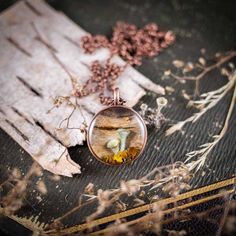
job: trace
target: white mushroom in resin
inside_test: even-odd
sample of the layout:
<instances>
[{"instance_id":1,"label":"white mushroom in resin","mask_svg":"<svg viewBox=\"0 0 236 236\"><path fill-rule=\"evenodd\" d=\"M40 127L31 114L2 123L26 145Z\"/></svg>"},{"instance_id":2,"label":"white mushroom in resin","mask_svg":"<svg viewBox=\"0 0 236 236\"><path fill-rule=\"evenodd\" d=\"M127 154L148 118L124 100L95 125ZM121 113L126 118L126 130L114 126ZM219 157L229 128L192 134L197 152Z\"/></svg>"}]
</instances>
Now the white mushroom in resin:
<instances>
[{"instance_id":1,"label":"white mushroom in resin","mask_svg":"<svg viewBox=\"0 0 236 236\"><path fill-rule=\"evenodd\" d=\"M120 138L120 151L124 151L126 148L126 142L127 138L130 133L130 131L125 129L119 129L116 131L118 131Z\"/></svg>"},{"instance_id":2,"label":"white mushroom in resin","mask_svg":"<svg viewBox=\"0 0 236 236\"><path fill-rule=\"evenodd\" d=\"M119 148L120 140L116 138L112 139L107 142L107 148L111 149L114 154L117 154L119 152Z\"/></svg>"}]
</instances>

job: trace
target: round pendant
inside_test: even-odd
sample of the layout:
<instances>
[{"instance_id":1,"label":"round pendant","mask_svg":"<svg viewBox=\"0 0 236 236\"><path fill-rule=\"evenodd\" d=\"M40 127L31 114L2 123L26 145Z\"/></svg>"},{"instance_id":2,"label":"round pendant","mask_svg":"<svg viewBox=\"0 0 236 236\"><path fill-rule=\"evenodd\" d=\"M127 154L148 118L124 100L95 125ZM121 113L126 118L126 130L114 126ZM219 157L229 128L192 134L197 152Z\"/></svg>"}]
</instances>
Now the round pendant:
<instances>
[{"instance_id":1,"label":"round pendant","mask_svg":"<svg viewBox=\"0 0 236 236\"><path fill-rule=\"evenodd\" d=\"M89 148L93 155L100 161L107 164L114 165L120 165L125 163L129 163L138 158L144 149L146 143L147 137L147 131L146 126L143 120L139 114L132 109L122 105L115 105L106 108L97 113L93 119L88 129L87 136L87 140Z\"/></svg>"}]
</instances>

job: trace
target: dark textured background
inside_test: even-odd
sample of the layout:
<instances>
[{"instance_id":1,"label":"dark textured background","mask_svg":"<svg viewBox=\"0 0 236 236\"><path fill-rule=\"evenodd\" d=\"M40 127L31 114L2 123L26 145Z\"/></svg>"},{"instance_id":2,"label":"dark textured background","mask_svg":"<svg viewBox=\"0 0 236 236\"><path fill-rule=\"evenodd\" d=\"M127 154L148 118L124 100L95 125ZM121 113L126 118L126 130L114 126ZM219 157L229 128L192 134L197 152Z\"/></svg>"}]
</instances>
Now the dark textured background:
<instances>
[{"instance_id":1,"label":"dark textured background","mask_svg":"<svg viewBox=\"0 0 236 236\"><path fill-rule=\"evenodd\" d=\"M155 22L164 30L173 30L176 34L177 39L174 45L155 58L144 60L142 66L136 68L147 77L163 86L172 86L176 90L171 96L167 96L170 105L163 111L165 115L172 123L186 118L193 113L194 109L185 109L187 102L181 95L181 90L185 89L189 94L193 94L194 83L180 84L173 79L161 80L161 76L166 69L173 68L172 61L176 59L187 61L195 61L201 56L200 49L206 48L206 58L212 59L216 52L236 49L236 5L235 1L207 1L203 0L185 1L105 1L89 0L81 1L50 1L48 3L65 14L87 31L93 34L100 34L111 35L111 29L117 20L127 21L142 26L149 22ZM232 90L219 104L193 125L185 125L184 134L179 133L166 138L164 132L169 124L164 125L161 130L148 129L148 142L144 154L131 166L116 167L106 166L96 160L89 152L87 145L72 147L69 151L72 158L82 166L82 174L71 178L62 178L57 184L49 179L50 174L46 170L43 176L49 191L40 203L36 198L38 194L30 190L25 207L20 210L19 214L27 216L40 214L40 221L49 222L54 217L60 216L78 203L78 199L84 188L89 182L93 182L97 188L105 189L117 187L121 179L137 178L143 176L155 167L179 161L184 161L186 152L197 149L199 145L212 140L212 136L220 131L218 124L223 124L232 94ZM191 183L194 188L209 184L232 176L236 171L236 109L234 109L228 132L208 157L207 166L204 176L200 175L195 175ZM32 163L31 157L3 131L0 130L0 177L1 183L7 176L8 170L16 166L25 173ZM201 82L200 86L201 92L213 90L228 82L226 78L220 75L219 71L215 70L207 75ZM77 215L72 215L67 222L71 225L83 221L83 215L89 208ZM17 231L13 223L2 221L1 228L12 234ZM147 102L151 107L155 106L156 95L150 93L139 102ZM0 10L4 9L16 1L4 1L0 2ZM158 144L159 150L152 148ZM134 109L139 109L139 103Z\"/></svg>"}]
</instances>

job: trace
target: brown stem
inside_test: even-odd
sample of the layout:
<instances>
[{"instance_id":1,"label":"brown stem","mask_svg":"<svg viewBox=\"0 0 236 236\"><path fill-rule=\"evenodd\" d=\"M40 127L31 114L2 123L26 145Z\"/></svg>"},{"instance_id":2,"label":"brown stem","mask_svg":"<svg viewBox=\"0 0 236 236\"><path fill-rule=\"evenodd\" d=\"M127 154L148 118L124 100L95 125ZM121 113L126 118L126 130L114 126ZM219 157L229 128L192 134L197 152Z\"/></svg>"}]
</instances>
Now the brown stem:
<instances>
[{"instance_id":1,"label":"brown stem","mask_svg":"<svg viewBox=\"0 0 236 236\"><path fill-rule=\"evenodd\" d=\"M200 94L199 85L200 85L199 81L208 73L214 69L222 65L233 58L236 57L236 51L232 51L231 53L221 58L220 60L213 64L207 67L204 67L201 73L196 76L179 76L172 73L171 74L172 77L178 80L190 80L195 81L196 87L195 85L195 90L194 95L197 96Z\"/></svg>"},{"instance_id":2,"label":"brown stem","mask_svg":"<svg viewBox=\"0 0 236 236\"><path fill-rule=\"evenodd\" d=\"M202 79L205 75L214 69L220 66L230 60L234 57L236 56L236 51L234 51L232 52L228 55L224 57L222 57L219 61L212 65L205 68L198 76L192 78L196 78L192 80L198 80Z\"/></svg>"}]
</instances>

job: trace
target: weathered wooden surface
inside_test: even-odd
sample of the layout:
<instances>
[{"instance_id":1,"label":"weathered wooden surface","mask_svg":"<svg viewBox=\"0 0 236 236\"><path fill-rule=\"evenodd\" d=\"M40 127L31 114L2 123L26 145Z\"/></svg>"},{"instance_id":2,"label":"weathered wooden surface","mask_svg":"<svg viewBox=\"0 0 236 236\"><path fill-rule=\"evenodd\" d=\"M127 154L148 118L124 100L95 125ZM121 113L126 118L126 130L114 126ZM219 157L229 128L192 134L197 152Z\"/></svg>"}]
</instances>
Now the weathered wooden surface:
<instances>
[{"instance_id":1,"label":"weathered wooden surface","mask_svg":"<svg viewBox=\"0 0 236 236\"><path fill-rule=\"evenodd\" d=\"M176 89L171 95L167 95L169 106L163 111L166 117L170 119L172 123L186 118L193 114L193 109L185 109L187 102L181 95L181 90L185 89L189 94L193 94L194 84L190 82L186 84L179 84L174 79L162 80L163 71L170 68L174 59L181 59L193 61L197 60L200 55L200 48L206 48L206 56L211 59L217 51L224 52L235 48L236 36L236 25L235 5L233 1L226 2L218 1L134 1L107 1L86 1L49 1L53 6L62 11L85 29L93 34L100 33L109 35L112 27L117 20L122 20L135 23L141 26L146 23L152 21L160 24L161 28L173 29L177 36L176 44L153 60L145 60L139 71L155 82L165 86L172 86ZM88 150L87 146L69 148L69 153L73 160L82 166L82 174L73 178L62 178L57 184L50 179L51 174L45 171L43 177L48 188L48 195L42 196L31 189L27 198L28 202L24 208L18 213L19 217L30 218L29 224L33 226L33 217L39 216L38 221L48 223L54 218L60 216L78 204L79 195L89 182L93 182L96 188L104 189L118 187L120 179L128 179L140 177L151 171L155 167L179 161L183 161L186 153L197 148L210 139L212 135L218 132L226 114L232 94L229 93L220 103L205 116L193 125L187 125L183 134L177 133L167 138L164 137L164 131L168 128L164 126L161 130L148 129L148 143L144 153L132 166L116 167L105 166L92 157ZM204 175L195 175L191 183L193 189L235 175L236 163L235 155L236 151L236 141L235 137L236 125L236 110L234 109L233 117L230 121L230 126L226 135L213 151L208 160ZM3 131L1 131L0 140L1 154L0 152L1 176L2 182L8 175L7 169L18 166L25 174L32 162L29 155ZM212 72L200 83L201 93L216 89L226 83L227 79L216 72ZM74 225L80 223L88 212L94 210L95 206L90 206L78 214L74 214L65 221L69 225ZM154 108L156 97L150 93L141 100ZM2 225L9 232L13 232L12 224ZM208 224L205 228L201 228L202 232L208 232L209 228ZM3 2L4 7L11 5ZM196 226L199 221L192 223ZM38 201L39 196L43 199Z\"/></svg>"},{"instance_id":2,"label":"weathered wooden surface","mask_svg":"<svg viewBox=\"0 0 236 236\"><path fill-rule=\"evenodd\" d=\"M0 64L1 79L0 84L0 117L1 115L0 126L12 137L44 168L54 173L69 176L80 172L80 165L72 161L66 147L84 144L86 132L82 132L84 120L88 125L94 114L102 108L97 93L79 100L80 109L75 110L69 121L69 127L78 127L78 129L68 129L65 122L61 122L69 116L74 108L64 103L60 107L53 109L53 98L60 96L70 96L73 88L67 72L71 73L78 84L82 84L89 79L90 74L89 67L93 61L97 59L101 61L106 60L109 56L108 49L101 49L91 55L85 54L79 46L80 38L87 33L62 14L54 10L40 0L34 1L21 1L0 15L0 53L1 57ZM124 99L128 101L127 105L134 106L145 93L144 88L160 93L164 93L164 89L149 80L132 68L128 68L122 74L118 85ZM63 68L51 54L47 47L39 41L39 35L49 46L55 55L66 68L66 72ZM120 64L124 63L120 58L116 57L112 59Z\"/></svg>"}]
</instances>

